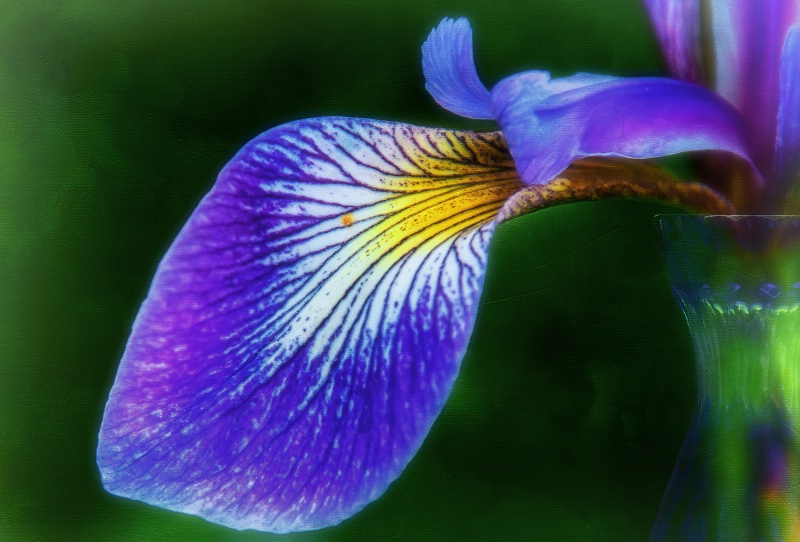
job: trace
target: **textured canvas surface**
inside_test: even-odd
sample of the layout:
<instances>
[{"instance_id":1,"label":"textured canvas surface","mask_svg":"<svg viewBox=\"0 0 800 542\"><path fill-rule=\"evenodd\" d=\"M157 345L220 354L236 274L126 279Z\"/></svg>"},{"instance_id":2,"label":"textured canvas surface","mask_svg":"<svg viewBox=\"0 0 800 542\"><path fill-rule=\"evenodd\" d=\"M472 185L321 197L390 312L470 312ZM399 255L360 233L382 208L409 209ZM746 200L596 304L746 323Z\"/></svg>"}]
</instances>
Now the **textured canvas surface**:
<instances>
[{"instance_id":1,"label":"textured canvas surface","mask_svg":"<svg viewBox=\"0 0 800 542\"><path fill-rule=\"evenodd\" d=\"M475 30L476 62L487 84L524 69L546 67L559 77L579 71L624 75L663 74L657 43L636 0L544 2L267 2L221 2L145 1L126 4L86 1L8 3L0 17L0 474L0 538L7 540L278 540L270 535L235 531L105 493L94 459L100 418L133 321L162 257L221 169L246 142L267 129L297 119L327 115L373 118L454 129L495 130L493 123L459 118L444 111L425 93L419 48L430 29L446 16L468 16ZM644 539L649 532L693 406L691 345L660 269L651 217L667 207L624 200L553 208L500 225L493 240L474 333L452 393L419 452L382 498L336 528L284 537L289 540L479 540L492 539L599 540Z\"/></svg>"}]
</instances>

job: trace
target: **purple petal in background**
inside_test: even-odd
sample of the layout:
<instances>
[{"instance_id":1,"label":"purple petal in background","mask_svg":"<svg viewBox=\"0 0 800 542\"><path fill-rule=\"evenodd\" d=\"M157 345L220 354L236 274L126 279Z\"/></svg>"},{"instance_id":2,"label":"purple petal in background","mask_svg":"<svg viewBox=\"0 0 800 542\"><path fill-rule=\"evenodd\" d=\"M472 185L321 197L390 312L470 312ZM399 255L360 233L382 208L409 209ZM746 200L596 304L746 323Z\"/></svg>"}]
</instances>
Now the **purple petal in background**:
<instances>
[{"instance_id":1,"label":"purple petal in background","mask_svg":"<svg viewBox=\"0 0 800 542\"><path fill-rule=\"evenodd\" d=\"M444 108L461 116L478 119L489 119L493 118L488 106L489 100L489 92L478 77L473 58L472 31L467 18L451 19L446 17L430 34L422 47L423 61L423 70L426 81L426 88L437 102Z\"/></svg>"},{"instance_id":2,"label":"purple petal in background","mask_svg":"<svg viewBox=\"0 0 800 542\"><path fill-rule=\"evenodd\" d=\"M800 0L711 0L711 18L714 44L715 88L739 110L744 117L751 146L753 160L765 176L771 176L775 151L776 121L778 112L780 87L781 54L788 29L800 21Z\"/></svg>"},{"instance_id":3,"label":"purple petal in background","mask_svg":"<svg viewBox=\"0 0 800 542\"><path fill-rule=\"evenodd\" d=\"M135 323L108 401L99 437L98 462L105 487L112 493L201 517L234 528L281 532L318 528L340 522L383 493L414 455L448 396L472 331L494 217L508 196L522 186L499 134L470 134L366 120L331 118L295 122L266 132L246 145L228 164L165 256Z\"/></svg>"},{"instance_id":4,"label":"purple petal in background","mask_svg":"<svg viewBox=\"0 0 800 542\"><path fill-rule=\"evenodd\" d=\"M702 61L700 0L643 0L648 11L657 36L661 45L670 74L674 77L692 83L702 84L705 78Z\"/></svg>"},{"instance_id":5,"label":"purple petal in background","mask_svg":"<svg viewBox=\"0 0 800 542\"><path fill-rule=\"evenodd\" d=\"M632 158L650 158L690 151L709 150L723 150L748 159L746 139L738 114L732 107L711 91L699 86L674 80L657 78L619 79L581 74L569 78L551 80L548 73L535 71L518 74L504 79L492 90L491 107L501 127L523 181L527 184L542 184L552 179L576 159L589 156L610 156Z\"/></svg>"}]
</instances>

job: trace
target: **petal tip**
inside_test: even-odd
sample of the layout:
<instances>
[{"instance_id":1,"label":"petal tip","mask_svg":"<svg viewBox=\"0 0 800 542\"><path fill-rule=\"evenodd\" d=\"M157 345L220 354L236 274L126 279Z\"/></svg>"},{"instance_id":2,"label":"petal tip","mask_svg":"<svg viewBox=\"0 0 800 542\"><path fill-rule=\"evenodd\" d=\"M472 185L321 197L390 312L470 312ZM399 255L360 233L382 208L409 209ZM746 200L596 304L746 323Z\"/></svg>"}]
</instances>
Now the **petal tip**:
<instances>
[{"instance_id":1,"label":"petal tip","mask_svg":"<svg viewBox=\"0 0 800 542\"><path fill-rule=\"evenodd\" d=\"M426 88L436 101L444 108L461 116L478 119L493 119L489 107L489 92L478 77L474 62L472 40L472 30L468 20L462 17L457 19L445 18L433 29L422 47L423 69L426 81Z\"/></svg>"}]
</instances>

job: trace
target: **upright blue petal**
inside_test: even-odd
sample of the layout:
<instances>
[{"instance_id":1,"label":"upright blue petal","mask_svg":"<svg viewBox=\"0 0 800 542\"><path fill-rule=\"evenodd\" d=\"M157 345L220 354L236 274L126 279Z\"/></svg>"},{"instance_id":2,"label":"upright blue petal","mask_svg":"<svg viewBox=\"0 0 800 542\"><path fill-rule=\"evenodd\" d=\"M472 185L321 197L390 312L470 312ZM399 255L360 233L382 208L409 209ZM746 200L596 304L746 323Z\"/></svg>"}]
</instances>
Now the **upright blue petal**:
<instances>
[{"instance_id":1,"label":"upright blue petal","mask_svg":"<svg viewBox=\"0 0 800 542\"><path fill-rule=\"evenodd\" d=\"M800 25L796 25L790 31L787 36L782 55L780 95L776 144L776 158L775 171L777 182L785 187L782 191L788 190L800 180Z\"/></svg>"},{"instance_id":2,"label":"upright blue petal","mask_svg":"<svg viewBox=\"0 0 800 542\"><path fill-rule=\"evenodd\" d=\"M478 119L489 119L493 118L489 108L489 92L478 77L473 58L472 31L467 18L451 19L446 17L430 34L422 47L423 61L423 70L426 80L426 88L437 102L446 109L461 116Z\"/></svg>"},{"instance_id":3,"label":"upright blue petal","mask_svg":"<svg viewBox=\"0 0 800 542\"><path fill-rule=\"evenodd\" d=\"M247 144L225 168L163 259L137 318L107 404L99 437L98 460L104 485L112 493L199 516L234 528L281 532L319 528L342 521L382 494L414 455L449 394L474 323L494 219L507 197L522 187L500 134L471 134L358 119L332 118L300 121L268 131Z\"/></svg>"},{"instance_id":4,"label":"upright blue petal","mask_svg":"<svg viewBox=\"0 0 800 542\"><path fill-rule=\"evenodd\" d=\"M644 0L645 6L648 10L651 20L661 45L670 74L674 77L688 82L700 84L704 82L705 78L702 61L701 9L700 0Z\"/></svg>"},{"instance_id":5,"label":"upright blue petal","mask_svg":"<svg viewBox=\"0 0 800 542\"><path fill-rule=\"evenodd\" d=\"M562 79L551 79L547 72L531 71L508 77L496 85L491 94L491 109L501 127L523 181L528 184L542 184L552 179L576 159L589 156L610 156L630 158L650 158L690 151L711 150L727 151L748 160L747 139L738 114L729 104L712 92L699 86L674 80L657 78L621 79L584 74ZM754 182L763 182L753 169Z\"/></svg>"},{"instance_id":6,"label":"upright blue petal","mask_svg":"<svg viewBox=\"0 0 800 542\"><path fill-rule=\"evenodd\" d=\"M753 161L765 176L771 176L775 155L776 122L778 113L780 89L781 56L787 31L791 26L800 22L800 0L709 0L710 20L713 34L707 41L713 45L714 88L738 109L744 120L750 142Z\"/></svg>"}]
</instances>

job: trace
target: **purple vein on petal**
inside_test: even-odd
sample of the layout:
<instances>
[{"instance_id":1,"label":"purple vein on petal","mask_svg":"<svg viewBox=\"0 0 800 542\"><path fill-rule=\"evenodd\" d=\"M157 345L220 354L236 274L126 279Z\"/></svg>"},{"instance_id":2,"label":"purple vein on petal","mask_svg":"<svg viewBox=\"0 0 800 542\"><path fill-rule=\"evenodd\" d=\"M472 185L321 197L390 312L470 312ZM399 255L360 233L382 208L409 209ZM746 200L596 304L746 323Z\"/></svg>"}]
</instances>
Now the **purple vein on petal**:
<instances>
[{"instance_id":1,"label":"purple vein on petal","mask_svg":"<svg viewBox=\"0 0 800 542\"><path fill-rule=\"evenodd\" d=\"M266 132L245 146L224 169L163 260L137 319L107 404L98 447L98 461L107 490L236 528L281 532L319 528L347 518L382 493L413 456L448 396L474 322L494 217L508 196L521 187L501 135L451 132L369 120L329 118L292 123Z\"/></svg>"}]
</instances>

